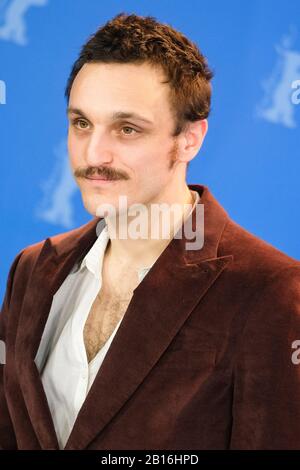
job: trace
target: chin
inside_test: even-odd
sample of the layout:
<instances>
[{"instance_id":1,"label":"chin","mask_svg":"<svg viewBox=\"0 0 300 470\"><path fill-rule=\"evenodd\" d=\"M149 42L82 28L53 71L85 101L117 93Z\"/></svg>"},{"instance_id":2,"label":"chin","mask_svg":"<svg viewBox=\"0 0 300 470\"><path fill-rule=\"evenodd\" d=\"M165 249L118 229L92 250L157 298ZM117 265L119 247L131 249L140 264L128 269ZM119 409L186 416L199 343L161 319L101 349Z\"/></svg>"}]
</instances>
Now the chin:
<instances>
[{"instance_id":1,"label":"chin","mask_svg":"<svg viewBox=\"0 0 300 470\"><path fill-rule=\"evenodd\" d=\"M105 210L107 213L108 209L112 206L114 209L115 207L114 213L116 213L118 208L114 202L108 198L103 196L95 195L90 195L88 196L82 196L83 204L88 213L96 217L103 217L106 215Z\"/></svg>"},{"instance_id":2,"label":"chin","mask_svg":"<svg viewBox=\"0 0 300 470\"><path fill-rule=\"evenodd\" d=\"M87 212L94 216L98 215L96 214L97 208L101 203L99 200L100 198L90 194L82 193L82 201L85 208Z\"/></svg>"}]
</instances>

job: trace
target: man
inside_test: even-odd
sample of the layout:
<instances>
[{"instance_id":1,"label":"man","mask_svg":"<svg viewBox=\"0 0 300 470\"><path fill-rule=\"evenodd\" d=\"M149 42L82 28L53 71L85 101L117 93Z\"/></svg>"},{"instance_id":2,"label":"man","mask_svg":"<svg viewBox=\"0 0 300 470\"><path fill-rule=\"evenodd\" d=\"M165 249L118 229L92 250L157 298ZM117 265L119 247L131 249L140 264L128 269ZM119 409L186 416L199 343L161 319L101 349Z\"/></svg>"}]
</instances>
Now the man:
<instances>
[{"instance_id":1,"label":"man","mask_svg":"<svg viewBox=\"0 0 300 470\"><path fill-rule=\"evenodd\" d=\"M10 270L1 316L1 339L6 347L6 361L1 367L0 444L3 449L257 449L300 448L300 377L297 350L300 333L300 263L251 234L233 221L205 185L186 185L187 164L197 155L207 131L212 73L197 47L180 33L150 17L120 14L99 29L84 46L71 72L66 91L69 122L68 145L72 170L81 191L85 209L95 217L84 226L25 248L17 255ZM136 213L130 211L134 205L140 207L145 237L130 236L129 225L136 223ZM171 219L173 203L180 207L169 226L151 213L153 207L164 207L167 220ZM183 229L189 225L199 242L197 246L188 246L189 234ZM151 237L153 228L163 228L167 236ZM204 210L204 225L201 216L201 206Z\"/></svg>"}]
</instances>

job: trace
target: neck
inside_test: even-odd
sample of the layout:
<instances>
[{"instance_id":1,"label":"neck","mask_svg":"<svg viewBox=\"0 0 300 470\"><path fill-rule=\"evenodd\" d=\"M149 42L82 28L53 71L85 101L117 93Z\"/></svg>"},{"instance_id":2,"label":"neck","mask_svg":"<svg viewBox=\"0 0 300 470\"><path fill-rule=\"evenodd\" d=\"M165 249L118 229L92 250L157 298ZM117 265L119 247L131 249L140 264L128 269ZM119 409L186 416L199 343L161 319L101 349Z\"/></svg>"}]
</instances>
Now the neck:
<instances>
[{"instance_id":1,"label":"neck","mask_svg":"<svg viewBox=\"0 0 300 470\"><path fill-rule=\"evenodd\" d=\"M126 213L124 217L118 217L114 220L106 218L108 232L110 239L107 246L105 254L117 262L121 260L139 269L152 264L164 250L186 219L189 214L194 203L194 198L186 183L181 191L177 191L173 194L169 194L165 193L150 203L145 205L141 209L137 216L131 216ZM133 237L132 232L133 228L136 228L140 234ZM159 212L156 208L163 208L163 212Z\"/></svg>"}]
</instances>

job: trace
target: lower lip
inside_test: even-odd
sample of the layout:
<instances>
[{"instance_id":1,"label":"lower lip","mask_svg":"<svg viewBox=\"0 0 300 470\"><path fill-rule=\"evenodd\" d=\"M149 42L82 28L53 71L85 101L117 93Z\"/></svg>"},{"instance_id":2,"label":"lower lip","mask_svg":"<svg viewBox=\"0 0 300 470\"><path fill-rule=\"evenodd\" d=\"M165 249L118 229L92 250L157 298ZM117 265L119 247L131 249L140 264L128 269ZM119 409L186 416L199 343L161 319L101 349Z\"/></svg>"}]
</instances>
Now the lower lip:
<instances>
[{"instance_id":1,"label":"lower lip","mask_svg":"<svg viewBox=\"0 0 300 470\"><path fill-rule=\"evenodd\" d=\"M101 185L106 185L114 183L115 183L119 180L113 180L97 179L87 178L86 176L85 180L89 182L89 183L97 186Z\"/></svg>"}]
</instances>

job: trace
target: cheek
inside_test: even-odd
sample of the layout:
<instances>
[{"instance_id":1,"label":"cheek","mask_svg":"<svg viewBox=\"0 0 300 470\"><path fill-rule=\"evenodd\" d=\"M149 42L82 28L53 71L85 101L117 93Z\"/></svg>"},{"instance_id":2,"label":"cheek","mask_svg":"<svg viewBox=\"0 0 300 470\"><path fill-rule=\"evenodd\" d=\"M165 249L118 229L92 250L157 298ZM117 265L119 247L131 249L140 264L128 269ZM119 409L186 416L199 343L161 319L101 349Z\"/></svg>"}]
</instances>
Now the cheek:
<instances>
[{"instance_id":1,"label":"cheek","mask_svg":"<svg viewBox=\"0 0 300 470\"><path fill-rule=\"evenodd\" d=\"M151 142L148 142L147 146L142 149L141 150L140 154L135 156L135 160L140 165L141 171L146 172L151 169L154 171L158 171L166 167L167 156L169 151L169 146L166 145L166 139L162 140L163 139L157 139Z\"/></svg>"},{"instance_id":2,"label":"cheek","mask_svg":"<svg viewBox=\"0 0 300 470\"><path fill-rule=\"evenodd\" d=\"M165 147L165 142L160 145L150 148L142 160L142 164L139 165L141 171L146 177L151 178L155 177L159 179L163 178L168 169L168 158L169 147Z\"/></svg>"}]
</instances>

